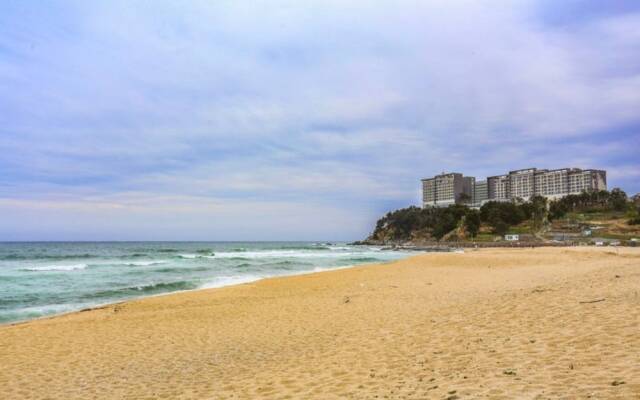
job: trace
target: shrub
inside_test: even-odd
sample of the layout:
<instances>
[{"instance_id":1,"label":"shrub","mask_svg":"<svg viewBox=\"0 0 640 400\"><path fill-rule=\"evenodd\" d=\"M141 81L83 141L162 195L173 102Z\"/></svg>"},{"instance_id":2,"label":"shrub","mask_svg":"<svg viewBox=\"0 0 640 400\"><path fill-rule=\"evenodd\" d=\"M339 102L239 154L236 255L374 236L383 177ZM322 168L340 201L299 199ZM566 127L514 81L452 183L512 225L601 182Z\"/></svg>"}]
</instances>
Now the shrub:
<instances>
[{"instance_id":1,"label":"shrub","mask_svg":"<svg viewBox=\"0 0 640 400\"><path fill-rule=\"evenodd\" d=\"M465 216L465 228L468 233L472 238L476 237L480 229L481 223L480 212L476 210L470 209Z\"/></svg>"}]
</instances>

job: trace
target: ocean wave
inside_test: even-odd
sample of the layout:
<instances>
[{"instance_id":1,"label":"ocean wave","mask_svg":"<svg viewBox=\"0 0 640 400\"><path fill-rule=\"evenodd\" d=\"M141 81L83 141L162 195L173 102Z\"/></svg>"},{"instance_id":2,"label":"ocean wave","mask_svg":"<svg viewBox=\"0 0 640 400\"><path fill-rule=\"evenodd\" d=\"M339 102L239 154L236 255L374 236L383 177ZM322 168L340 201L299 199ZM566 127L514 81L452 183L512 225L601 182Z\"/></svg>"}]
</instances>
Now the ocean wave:
<instances>
[{"instance_id":1,"label":"ocean wave","mask_svg":"<svg viewBox=\"0 0 640 400\"><path fill-rule=\"evenodd\" d=\"M115 261L105 260L103 261L99 261L95 263L90 263L89 266L92 267L116 266L117 267L128 266L132 267L145 266L149 266L165 264L168 262L166 261L153 260L135 261Z\"/></svg>"},{"instance_id":2,"label":"ocean wave","mask_svg":"<svg viewBox=\"0 0 640 400\"><path fill-rule=\"evenodd\" d=\"M294 245L290 246L285 246L277 247L278 250L321 250L319 251L326 250L331 250L332 248L326 245L322 245L318 244L319 245L302 245L298 246Z\"/></svg>"},{"instance_id":3,"label":"ocean wave","mask_svg":"<svg viewBox=\"0 0 640 400\"><path fill-rule=\"evenodd\" d=\"M131 262L125 263L122 265L133 266L150 266L164 264L167 262L159 261L139 261L137 262Z\"/></svg>"},{"instance_id":4,"label":"ocean wave","mask_svg":"<svg viewBox=\"0 0 640 400\"><path fill-rule=\"evenodd\" d=\"M315 264L311 263L302 261L294 261L286 260L284 261L274 262L262 264L263 267L269 267L277 269L281 269L290 270L296 267L312 266Z\"/></svg>"},{"instance_id":5,"label":"ocean wave","mask_svg":"<svg viewBox=\"0 0 640 400\"><path fill-rule=\"evenodd\" d=\"M193 268L185 267L165 267L163 268L155 269L154 272L165 273L169 273L178 272L182 273L189 272L199 272L206 271L210 270L210 268L204 267L197 267Z\"/></svg>"},{"instance_id":6,"label":"ocean wave","mask_svg":"<svg viewBox=\"0 0 640 400\"><path fill-rule=\"evenodd\" d=\"M31 306L22 308L17 308L7 311L0 312L0 323L16 321L49 315L52 314L56 314L79 309L86 305L80 304L54 304L50 305Z\"/></svg>"},{"instance_id":7,"label":"ocean wave","mask_svg":"<svg viewBox=\"0 0 640 400\"><path fill-rule=\"evenodd\" d=\"M263 276L255 275L246 275L242 276L227 276L219 277L204 284L199 287L203 289L216 288L227 286L253 282L264 278Z\"/></svg>"},{"instance_id":8,"label":"ocean wave","mask_svg":"<svg viewBox=\"0 0 640 400\"><path fill-rule=\"evenodd\" d=\"M65 271L80 270L84 269L89 265L85 264L74 264L72 265L51 265L47 266L35 267L24 268L21 270L34 272L41 271Z\"/></svg>"},{"instance_id":9,"label":"ocean wave","mask_svg":"<svg viewBox=\"0 0 640 400\"><path fill-rule=\"evenodd\" d=\"M345 260L352 262L373 262L384 261L380 259L375 257L350 257L352 258L348 258Z\"/></svg>"},{"instance_id":10,"label":"ocean wave","mask_svg":"<svg viewBox=\"0 0 640 400\"><path fill-rule=\"evenodd\" d=\"M341 265L343 266L338 266L322 267L318 266L313 268L310 272L314 273L319 272L330 271L337 270L346 269L354 267L354 265ZM307 273L309 272L304 272Z\"/></svg>"},{"instance_id":11,"label":"ocean wave","mask_svg":"<svg viewBox=\"0 0 640 400\"><path fill-rule=\"evenodd\" d=\"M270 269L281 269L290 270L296 267L313 266L314 264L309 262L299 261L285 260L280 261L272 262L244 262L233 266L232 268L235 270L241 269L256 268L260 268L261 270Z\"/></svg>"},{"instance_id":12,"label":"ocean wave","mask_svg":"<svg viewBox=\"0 0 640 400\"><path fill-rule=\"evenodd\" d=\"M167 282L157 283L139 286L132 286L123 288L100 291L84 295L82 299L94 299L117 298L133 295L147 294L147 295L160 293L194 289L198 287L196 283L188 281L177 281L175 282Z\"/></svg>"},{"instance_id":13,"label":"ocean wave","mask_svg":"<svg viewBox=\"0 0 640 400\"><path fill-rule=\"evenodd\" d=\"M0 256L0 260L12 261L17 260L52 260L75 259L79 259L96 258L101 256L85 253L83 254L54 255L40 254L11 254Z\"/></svg>"},{"instance_id":14,"label":"ocean wave","mask_svg":"<svg viewBox=\"0 0 640 400\"><path fill-rule=\"evenodd\" d=\"M308 252L302 252L298 250L266 250L264 251L251 251L243 252L241 257L248 259L271 258L302 258L325 257L329 255L327 254ZM234 252L219 252L211 256L205 256L205 258L234 258L238 257L238 254Z\"/></svg>"},{"instance_id":15,"label":"ocean wave","mask_svg":"<svg viewBox=\"0 0 640 400\"><path fill-rule=\"evenodd\" d=\"M180 254L176 256L177 258L188 259L204 258L206 257L201 255L195 254Z\"/></svg>"}]
</instances>

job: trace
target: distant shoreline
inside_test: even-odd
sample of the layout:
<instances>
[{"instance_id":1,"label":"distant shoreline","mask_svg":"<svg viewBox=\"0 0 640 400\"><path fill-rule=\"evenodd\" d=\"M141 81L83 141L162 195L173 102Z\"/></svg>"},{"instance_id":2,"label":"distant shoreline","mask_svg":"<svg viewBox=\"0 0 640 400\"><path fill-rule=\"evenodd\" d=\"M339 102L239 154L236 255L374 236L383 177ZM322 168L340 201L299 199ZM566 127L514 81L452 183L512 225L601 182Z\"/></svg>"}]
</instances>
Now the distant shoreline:
<instances>
[{"instance_id":1,"label":"distant shoreline","mask_svg":"<svg viewBox=\"0 0 640 400\"><path fill-rule=\"evenodd\" d=\"M548 242L534 242L520 241L510 242L506 241L486 242L461 241L457 242L425 242L421 241L416 243L403 241L394 242L390 241L375 241L365 240L350 243L350 245L357 246L382 246L389 250L405 250L428 251L442 251L444 252L462 248L527 248L550 247L593 247L577 243L567 242L556 243Z\"/></svg>"}]
</instances>

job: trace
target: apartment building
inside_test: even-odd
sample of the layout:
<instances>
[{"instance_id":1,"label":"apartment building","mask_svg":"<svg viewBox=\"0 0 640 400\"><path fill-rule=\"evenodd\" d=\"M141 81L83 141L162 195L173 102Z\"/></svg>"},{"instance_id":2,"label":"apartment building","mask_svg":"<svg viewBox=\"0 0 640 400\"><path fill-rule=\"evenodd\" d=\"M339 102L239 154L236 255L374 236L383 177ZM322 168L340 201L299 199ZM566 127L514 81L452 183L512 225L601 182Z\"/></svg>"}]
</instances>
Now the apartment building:
<instances>
[{"instance_id":1,"label":"apartment building","mask_svg":"<svg viewBox=\"0 0 640 400\"><path fill-rule=\"evenodd\" d=\"M488 198L492 200L505 201L509 199L510 190L509 179L508 175L501 175L497 176L487 177L488 194Z\"/></svg>"},{"instance_id":2,"label":"apartment building","mask_svg":"<svg viewBox=\"0 0 640 400\"><path fill-rule=\"evenodd\" d=\"M430 178L422 179L423 195L423 207L431 206L444 207L461 202L464 198L463 194L467 195L470 203L473 195L473 187L476 179L472 177L464 177L459 173L443 173Z\"/></svg>"},{"instance_id":3,"label":"apartment building","mask_svg":"<svg viewBox=\"0 0 640 400\"><path fill-rule=\"evenodd\" d=\"M528 168L508 172L507 174L488 177L485 181L476 182L474 177L465 177L460 173L444 173L431 178L423 179L423 207L432 206L445 206L463 202L474 207L480 207L484 202L492 200L499 201L509 201L515 199L529 200L532 196L539 195L552 199L556 199L571 194L578 194L584 191L607 190L606 171L592 169L566 168L550 170L546 169Z\"/></svg>"},{"instance_id":4,"label":"apartment building","mask_svg":"<svg viewBox=\"0 0 640 400\"><path fill-rule=\"evenodd\" d=\"M548 170L543 173L539 173L535 175L534 182L536 194L547 197L552 198L556 197L560 193L569 193L569 173L570 169L566 168L561 169Z\"/></svg>"},{"instance_id":5,"label":"apartment building","mask_svg":"<svg viewBox=\"0 0 640 400\"><path fill-rule=\"evenodd\" d=\"M530 168L512 171L505 175L490 177L487 180L489 188L489 199L496 200L509 200L517 198L527 200L536 195L543 196L552 199L560 198L569 194L578 194L584 191L591 191L606 190L606 171L589 169L585 170L577 168L566 168L550 170L546 169Z\"/></svg>"},{"instance_id":6,"label":"apartment building","mask_svg":"<svg viewBox=\"0 0 640 400\"><path fill-rule=\"evenodd\" d=\"M476 182L474 177L463 177L463 188L462 192L458 197L458 201L468 204L473 202L474 190ZM464 197L460 196L464 195Z\"/></svg>"},{"instance_id":7,"label":"apartment building","mask_svg":"<svg viewBox=\"0 0 640 400\"><path fill-rule=\"evenodd\" d=\"M536 168L531 168L513 171L510 171L508 175L509 192L508 197L511 198L518 198L527 199L531 197L535 194L535 180Z\"/></svg>"},{"instance_id":8,"label":"apartment building","mask_svg":"<svg viewBox=\"0 0 640 400\"><path fill-rule=\"evenodd\" d=\"M574 169L568 172L568 193L579 193L586 191L606 190L606 171L602 170L586 170Z\"/></svg>"},{"instance_id":9,"label":"apartment building","mask_svg":"<svg viewBox=\"0 0 640 400\"><path fill-rule=\"evenodd\" d=\"M473 190L473 195L472 204L475 205L480 206L489 199L488 186L487 181L486 180L482 181L476 181Z\"/></svg>"}]
</instances>

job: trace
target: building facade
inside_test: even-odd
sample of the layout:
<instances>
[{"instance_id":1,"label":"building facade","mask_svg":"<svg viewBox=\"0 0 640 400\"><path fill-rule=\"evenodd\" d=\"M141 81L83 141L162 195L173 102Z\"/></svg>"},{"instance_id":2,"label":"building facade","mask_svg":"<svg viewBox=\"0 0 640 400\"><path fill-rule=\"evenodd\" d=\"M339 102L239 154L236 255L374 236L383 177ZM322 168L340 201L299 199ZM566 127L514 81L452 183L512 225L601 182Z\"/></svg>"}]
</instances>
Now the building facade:
<instances>
[{"instance_id":1,"label":"building facade","mask_svg":"<svg viewBox=\"0 0 640 400\"><path fill-rule=\"evenodd\" d=\"M568 172L568 189L569 193L580 193L584 191L591 191L606 190L606 171L602 170L583 170L575 169Z\"/></svg>"},{"instance_id":2,"label":"building facade","mask_svg":"<svg viewBox=\"0 0 640 400\"><path fill-rule=\"evenodd\" d=\"M510 171L508 175L509 185L508 198L517 198L528 199L535 194L535 180L536 168L530 168L514 171Z\"/></svg>"},{"instance_id":3,"label":"building facade","mask_svg":"<svg viewBox=\"0 0 640 400\"><path fill-rule=\"evenodd\" d=\"M461 193L457 201L469 204L473 203L474 189L476 183L475 181L475 177L463 177L463 182L462 195Z\"/></svg>"},{"instance_id":4,"label":"building facade","mask_svg":"<svg viewBox=\"0 0 640 400\"><path fill-rule=\"evenodd\" d=\"M509 199L510 188L509 187L509 180L508 175L501 175L497 176L487 177L488 193L488 198L491 200L505 201Z\"/></svg>"},{"instance_id":5,"label":"building facade","mask_svg":"<svg viewBox=\"0 0 640 400\"><path fill-rule=\"evenodd\" d=\"M464 177L459 173L444 173L431 178L422 179L423 197L423 207L433 206L438 207L444 207L464 201L464 193L468 198L469 202L471 202L475 180L473 177Z\"/></svg>"},{"instance_id":6,"label":"building facade","mask_svg":"<svg viewBox=\"0 0 640 400\"><path fill-rule=\"evenodd\" d=\"M543 196L550 199L556 199L571 194L603 190L607 190L606 171L592 169L566 168L550 170L546 169L528 168L508 172L507 174L488 177L485 181L476 181L474 177L465 177L460 173L446 173L422 180L423 190L423 207L431 206L444 207L452 204L463 203L478 207L488 201L530 200L534 196Z\"/></svg>"},{"instance_id":7,"label":"building facade","mask_svg":"<svg viewBox=\"0 0 640 400\"><path fill-rule=\"evenodd\" d=\"M488 190L488 185L486 180L482 181L476 181L474 187L472 204L479 207L483 204L488 201L489 197Z\"/></svg>"},{"instance_id":8,"label":"building facade","mask_svg":"<svg viewBox=\"0 0 640 400\"><path fill-rule=\"evenodd\" d=\"M544 173L540 173L536 174L534 183L537 195L539 195L551 198L555 197L559 193L569 193L568 177L570 169L566 168L562 168L564 169L549 170Z\"/></svg>"}]
</instances>

